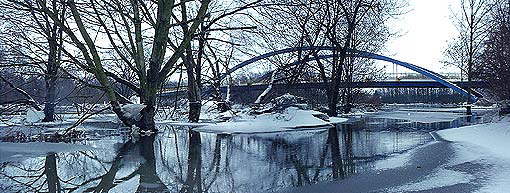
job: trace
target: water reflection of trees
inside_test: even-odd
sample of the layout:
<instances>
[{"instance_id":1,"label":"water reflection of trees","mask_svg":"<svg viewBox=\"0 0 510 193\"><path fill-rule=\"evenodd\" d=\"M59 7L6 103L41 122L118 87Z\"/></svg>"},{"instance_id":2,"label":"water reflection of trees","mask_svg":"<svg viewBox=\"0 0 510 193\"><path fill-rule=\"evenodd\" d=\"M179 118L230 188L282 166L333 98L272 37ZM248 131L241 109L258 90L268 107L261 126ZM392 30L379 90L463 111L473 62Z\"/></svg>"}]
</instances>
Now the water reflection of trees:
<instances>
[{"instance_id":1,"label":"water reflection of trees","mask_svg":"<svg viewBox=\"0 0 510 193\"><path fill-rule=\"evenodd\" d=\"M296 179L291 178L293 186L301 186L307 184L311 184L320 181L332 179L336 180L341 179L355 172L354 156L352 148L352 129L348 127L341 129L341 132L343 138L342 144L339 135L339 128L330 128L327 132L327 139L320 152L319 161L317 162L318 166L304 166L297 155L292 155L296 173ZM314 174L312 178L310 178L310 174ZM320 177L322 173L322 179Z\"/></svg>"},{"instance_id":2,"label":"water reflection of trees","mask_svg":"<svg viewBox=\"0 0 510 193\"><path fill-rule=\"evenodd\" d=\"M36 158L17 163L11 163L5 164L1 171L0 175L4 178L1 187L8 191L4 192L75 192L108 192L124 182L137 178L139 182L135 190L142 192L163 192L168 191L166 187L159 178L156 172L156 166L154 156L154 145L155 136L149 136L147 137L142 137L136 142L130 141L123 144L112 159L108 159L104 154L106 152L83 151L74 153L49 153L43 158ZM128 167L139 165L132 172L124 176L119 177L119 171L133 169ZM38 159L44 159L43 166L38 166ZM126 164L134 161L139 164ZM26 168L41 168L39 169L28 169Z\"/></svg>"},{"instance_id":3,"label":"water reflection of trees","mask_svg":"<svg viewBox=\"0 0 510 193\"><path fill-rule=\"evenodd\" d=\"M44 162L33 163L35 167L26 167L22 165L14 163L4 163L0 169L0 176L5 179L1 183L0 189L3 192L11 191L20 192L24 190L26 192L42 192L46 191L51 192L58 192L61 188L61 184L59 179L57 175L56 158L56 153L49 153L45 157ZM8 174L9 167L15 168L20 173L14 174ZM4 183L4 181L11 181L15 183L8 184Z\"/></svg>"},{"instance_id":4,"label":"water reflection of trees","mask_svg":"<svg viewBox=\"0 0 510 193\"><path fill-rule=\"evenodd\" d=\"M291 186L303 186L321 181L341 179L357 171L360 161L371 158L356 156L355 148L362 135L349 126L340 126L328 129L323 132L310 132L310 135L293 133L268 135L239 135L205 134L192 131L191 128L180 128L167 126L159 135L142 137L136 141L128 141L117 148L115 152L90 151L71 153L55 153L33 160L44 159L44 162L32 161L9 165L0 171L4 177L0 178L4 183L0 187L5 188L18 184L23 186L25 191L72 192L106 192L110 191L125 192L229 192L274 191ZM20 178L20 172L12 172L14 168L42 168ZM38 178L39 182L32 182Z\"/></svg>"}]
</instances>

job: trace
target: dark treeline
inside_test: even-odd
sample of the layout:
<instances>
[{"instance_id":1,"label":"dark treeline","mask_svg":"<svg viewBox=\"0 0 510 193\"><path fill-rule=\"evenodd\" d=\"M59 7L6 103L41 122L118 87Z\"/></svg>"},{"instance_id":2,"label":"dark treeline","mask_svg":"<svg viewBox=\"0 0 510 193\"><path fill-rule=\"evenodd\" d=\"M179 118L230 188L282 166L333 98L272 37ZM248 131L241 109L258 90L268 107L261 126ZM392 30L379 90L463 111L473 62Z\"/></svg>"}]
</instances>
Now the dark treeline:
<instances>
[{"instance_id":1,"label":"dark treeline","mask_svg":"<svg viewBox=\"0 0 510 193\"><path fill-rule=\"evenodd\" d=\"M481 60L478 68L474 76L477 78L489 81L493 92L499 99L510 99L510 0L509 0L496 4L492 14L493 19L492 22L493 26L487 35L488 35L487 39L483 42L484 49L481 55Z\"/></svg>"},{"instance_id":2,"label":"dark treeline","mask_svg":"<svg viewBox=\"0 0 510 193\"><path fill-rule=\"evenodd\" d=\"M9 82L0 81L0 88L2 97L0 97L0 105L11 104L4 106L0 112L9 114L14 112L23 111L23 107L30 101L27 101L25 96L15 89L20 89L24 91L34 99L36 105L44 104L46 99L47 91L45 81L41 76L24 76L19 74L9 73L4 71L3 74L9 77ZM55 94L56 99L55 99L59 106L73 106L87 104L103 103L107 101L103 94L100 90L85 86L74 80L62 78L57 81L55 86L57 91Z\"/></svg>"},{"instance_id":3,"label":"dark treeline","mask_svg":"<svg viewBox=\"0 0 510 193\"><path fill-rule=\"evenodd\" d=\"M461 103L465 101L465 97L461 94L447 88L395 88L373 89L361 89L352 89L354 94L354 104L366 104L376 107L386 103L397 103L401 104L418 103L437 103L444 104ZM301 88L292 88L292 84L286 87L277 87L272 89L265 102L267 102L271 99L288 93L289 94L305 98L310 106L314 108L321 109L327 105L327 92L325 89L315 88L309 88L305 89ZM246 89L239 90L233 87L231 91L231 99L233 102L247 105L252 103L264 90L256 88ZM338 108L341 110L345 107L339 103Z\"/></svg>"},{"instance_id":4,"label":"dark treeline","mask_svg":"<svg viewBox=\"0 0 510 193\"><path fill-rule=\"evenodd\" d=\"M96 89L81 86L72 80L64 79L59 81L56 85L59 91L56 96L59 101L59 105L71 105L77 103L91 103L102 102L106 101L106 98L101 98L102 92ZM21 85L20 88L24 89L29 94L39 103L43 103L45 96L46 92L44 88L44 83L42 79L36 79L32 77L26 79L20 78L15 78L11 79L13 83L17 85ZM0 99L0 104L7 103L11 101L18 101L24 99L19 93L15 92L4 82L0 82L0 88L3 91L2 96Z\"/></svg>"},{"instance_id":5,"label":"dark treeline","mask_svg":"<svg viewBox=\"0 0 510 193\"><path fill-rule=\"evenodd\" d=\"M374 98L379 98L381 103L436 103L446 104L447 103L460 103L465 101L465 97L462 95L453 91L453 90L445 88L390 88L386 89L378 89L374 94Z\"/></svg>"}]
</instances>

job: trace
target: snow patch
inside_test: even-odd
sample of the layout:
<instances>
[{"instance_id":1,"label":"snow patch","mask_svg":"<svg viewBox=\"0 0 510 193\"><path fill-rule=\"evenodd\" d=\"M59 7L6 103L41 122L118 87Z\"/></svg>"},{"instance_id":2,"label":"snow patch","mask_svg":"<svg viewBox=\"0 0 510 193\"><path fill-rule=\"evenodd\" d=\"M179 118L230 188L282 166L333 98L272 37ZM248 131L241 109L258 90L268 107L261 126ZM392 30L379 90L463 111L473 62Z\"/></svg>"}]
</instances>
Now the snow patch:
<instances>
[{"instance_id":1,"label":"snow patch","mask_svg":"<svg viewBox=\"0 0 510 193\"><path fill-rule=\"evenodd\" d=\"M140 104L125 104L127 105L123 105L121 108L122 111L126 117L133 119L137 121L139 121L141 117L141 115L140 113L143 108L145 108L146 105Z\"/></svg>"},{"instance_id":2,"label":"snow patch","mask_svg":"<svg viewBox=\"0 0 510 193\"><path fill-rule=\"evenodd\" d=\"M42 111L38 111L33 108L29 108L27 111L25 119L25 122L29 123L33 123L40 122L44 117L44 112Z\"/></svg>"},{"instance_id":3,"label":"snow patch","mask_svg":"<svg viewBox=\"0 0 510 193\"><path fill-rule=\"evenodd\" d=\"M510 152L507 147L510 147L510 122L499 122L497 123L492 123L469 126L438 131L436 133L444 139L449 141L460 142L465 142L481 146L501 157L508 159L510 159Z\"/></svg>"},{"instance_id":4,"label":"snow patch","mask_svg":"<svg viewBox=\"0 0 510 193\"><path fill-rule=\"evenodd\" d=\"M329 118L329 123L333 124L340 123L348 121L348 118L332 117Z\"/></svg>"},{"instance_id":5,"label":"snow patch","mask_svg":"<svg viewBox=\"0 0 510 193\"><path fill-rule=\"evenodd\" d=\"M140 104L140 97L139 97L135 95L134 95L130 97L129 100L131 102L135 104Z\"/></svg>"},{"instance_id":6,"label":"snow patch","mask_svg":"<svg viewBox=\"0 0 510 193\"><path fill-rule=\"evenodd\" d=\"M316 118L323 113L315 111L298 109L297 107L289 107L281 113L266 113L255 116L247 116L240 118L234 122L226 122L218 123L215 125L211 125L193 129L202 132L223 133L265 133L296 130L296 128L308 128L326 126L331 126L330 122ZM347 121L347 119L339 118L335 118L332 120L336 123Z\"/></svg>"}]
</instances>

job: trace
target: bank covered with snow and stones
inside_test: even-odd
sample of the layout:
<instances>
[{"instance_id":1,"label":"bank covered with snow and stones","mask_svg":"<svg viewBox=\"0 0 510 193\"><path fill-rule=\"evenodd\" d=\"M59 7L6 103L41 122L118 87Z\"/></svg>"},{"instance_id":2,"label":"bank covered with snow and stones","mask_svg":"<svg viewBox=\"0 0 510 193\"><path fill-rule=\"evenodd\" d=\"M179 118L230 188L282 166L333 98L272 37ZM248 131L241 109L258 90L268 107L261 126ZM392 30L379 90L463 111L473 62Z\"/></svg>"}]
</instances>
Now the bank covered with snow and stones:
<instances>
[{"instance_id":1,"label":"bank covered with snow and stones","mask_svg":"<svg viewBox=\"0 0 510 193\"><path fill-rule=\"evenodd\" d=\"M349 118L330 117L321 112L313 110L307 105L304 98L294 96L289 94L286 94L275 98L265 104L256 106L243 108L234 106L232 110L222 113L217 114L214 120L223 120L222 122L218 122L206 125L202 127L195 128L196 131L228 134L247 133L265 133L300 130L313 130L328 127L333 127L335 124L347 121ZM211 113L204 112L205 118ZM210 105L205 103L206 108Z\"/></svg>"}]
</instances>

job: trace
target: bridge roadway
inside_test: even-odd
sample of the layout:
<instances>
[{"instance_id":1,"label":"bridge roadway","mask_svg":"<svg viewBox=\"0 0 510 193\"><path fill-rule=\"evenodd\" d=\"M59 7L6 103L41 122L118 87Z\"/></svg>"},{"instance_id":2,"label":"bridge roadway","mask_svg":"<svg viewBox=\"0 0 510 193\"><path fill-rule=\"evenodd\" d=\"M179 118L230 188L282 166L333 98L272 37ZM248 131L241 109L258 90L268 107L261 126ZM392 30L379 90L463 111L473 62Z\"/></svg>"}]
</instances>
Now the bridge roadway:
<instances>
[{"instance_id":1,"label":"bridge roadway","mask_svg":"<svg viewBox=\"0 0 510 193\"><path fill-rule=\"evenodd\" d=\"M348 87L357 88L449 88L442 83L431 80L419 80L415 81L390 81L368 82L356 82L348 83L344 82L340 83L340 88L350 88ZM325 83L299 83L295 84L274 84L272 89L323 89L328 85ZM263 90L267 88L268 84L256 84L254 85L245 85L231 86L232 92L238 92L259 90ZM484 88L488 87L488 83L481 81L473 81L471 84L473 88ZM455 81L451 82L458 86L462 88L467 88L467 82ZM167 91L162 93L161 96L171 95L175 94L175 90L173 91ZM223 85L220 89L222 93L226 93L227 88ZM203 89L205 92L213 90L211 89ZM185 92L184 87L180 92ZM207 92L202 94L208 94Z\"/></svg>"}]
</instances>

